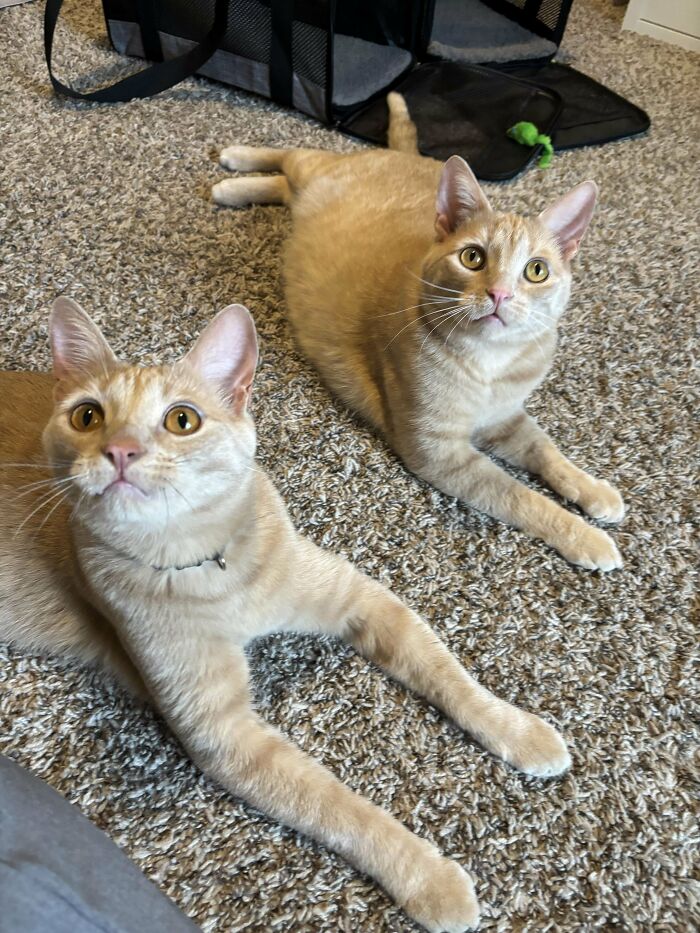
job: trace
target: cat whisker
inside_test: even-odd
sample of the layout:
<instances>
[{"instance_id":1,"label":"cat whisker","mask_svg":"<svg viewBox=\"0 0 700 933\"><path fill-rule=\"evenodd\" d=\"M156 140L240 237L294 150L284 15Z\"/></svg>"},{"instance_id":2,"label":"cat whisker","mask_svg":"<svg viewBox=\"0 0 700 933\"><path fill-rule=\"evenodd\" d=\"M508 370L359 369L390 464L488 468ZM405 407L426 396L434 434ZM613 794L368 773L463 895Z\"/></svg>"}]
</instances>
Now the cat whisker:
<instances>
[{"instance_id":1,"label":"cat whisker","mask_svg":"<svg viewBox=\"0 0 700 933\"><path fill-rule=\"evenodd\" d=\"M378 318L388 316L393 316L430 305L446 303L455 300L450 297L446 296L442 297L427 298L424 302L394 311L374 316Z\"/></svg>"},{"instance_id":2,"label":"cat whisker","mask_svg":"<svg viewBox=\"0 0 700 933\"><path fill-rule=\"evenodd\" d=\"M413 272L410 269L406 268L410 275L422 282L430 287L442 290L443 291L452 293L462 295L462 290L452 289L427 280L417 275Z\"/></svg>"},{"instance_id":3,"label":"cat whisker","mask_svg":"<svg viewBox=\"0 0 700 933\"><path fill-rule=\"evenodd\" d=\"M67 496L68 490L62 487L57 490L51 490L50 494L45 494L31 512L25 517L16 530L13 537L16 537L29 520L38 512L54 500L59 497Z\"/></svg>"},{"instance_id":4,"label":"cat whisker","mask_svg":"<svg viewBox=\"0 0 700 933\"><path fill-rule=\"evenodd\" d=\"M548 329L552 329L553 323L551 319L541 312L532 308L527 311L525 320L529 322L535 321L543 325Z\"/></svg>"},{"instance_id":5,"label":"cat whisker","mask_svg":"<svg viewBox=\"0 0 700 933\"><path fill-rule=\"evenodd\" d=\"M547 362L547 356L544 351L541 344L539 339L533 327L531 325L526 327L526 331L535 343L537 347L538 351L542 358L545 363Z\"/></svg>"},{"instance_id":6,"label":"cat whisker","mask_svg":"<svg viewBox=\"0 0 700 933\"><path fill-rule=\"evenodd\" d=\"M19 498L43 487L65 485L75 481L79 477L75 476L70 476L56 479L54 477L25 484L15 487Z\"/></svg>"},{"instance_id":7,"label":"cat whisker","mask_svg":"<svg viewBox=\"0 0 700 933\"><path fill-rule=\"evenodd\" d=\"M44 526L58 507L65 502L68 497L68 490L64 488L60 491L65 494L54 504L47 514L43 519L36 530L37 534Z\"/></svg>"},{"instance_id":8,"label":"cat whisker","mask_svg":"<svg viewBox=\"0 0 700 933\"><path fill-rule=\"evenodd\" d=\"M50 488L41 490L38 494L38 498L37 502L39 503L43 500L47 500L51 498L53 493L57 491L54 483L52 483ZM65 483L61 483L58 489L63 489L66 485ZM73 479L71 476L71 482ZM83 475L88 475L86 474L80 474Z\"/></svg>"},{"instance_id":9,"label":"cat whisker","mask_svg":"<svg viewBox=\"0 0 700 933\"><path fill-rule=\"evenodd\" d=\"M449 339L456 328L465 320L473 317L476 311L472 309L468 309L457 321L445 339L445 345L447 345Z\"/></svg>"},{"instance_id":10,"label":"cat whisker","mask_svg":"<svg viewBox=\"0 0 700 933\"><path fill-rule=\"evenodd\" d=\"M87 497L86 491L80 491L78 497L73 506L71 513L71 518L75 516L79 508L84 502Z\"/></svg>"},{"instance_id":11,"label":"cat whisker","mask_svg":"<svg viewBox=\"0 0 700 933\"><path fill-rule=\"evenodd\" d=\"M530 309L528 313L528 320L536 321L546 327L547 329L551 330L553 325L552 320L545 315L543 313L533 309Z\"/></svg>"},{"instance_id":12,"label":"cat whisker","mask_svg":"<svg viewBox=\"0 0 700 933\"><path fill-rule=\"evenodd\" d=\"M441 325L466 309L466 306L462 306L451 310L446 316L439 319L437 323L430 330L426 335L421 345L419 352L423 350L426 342L429 338Z\"/></svg>"},{"instance_id":13,"label":"cat whisker","mask_svg":"<svg viewBox=\"0 0 700 933\"><path fill-rule=\"evenodd\" d=\"M427 312L421 315L418 315L401 328L384 348L385 352L400 335L402 333L410 327L426 321L430 318L434 318L442 314L447 314L455 310L455 306L453 305L448 308L442 308Z\"/></svg>"},{"instance_id":14,"label":"cat whisker","mask_svg":"<svg viewBox=\"0 0 700 933\"><path fill-rule=\"evenodd\" d=\"M56 486L60 489L67 489L70 485L83 477L89 475L86 473L79 473L75 476L67 476L60 480L52 480L49 489L43 489L39 490L39 497L38 502L51 496L51 493L56 491ZM20 495L26 495L26 493L22 493Z\"/></svg>"},{"instance_id":15,"label":"cat whisker","mask_svg":"<svg viewBox=\"0 0 700 933\"><path fill-rule=\"evenodd\" d=\"M176 485L166 478L164 478L166 483L179 495L192 511L195 511L194 507L184 494L175 486ZM163 491L165 495L165 490L163 490ZM167 495L166 497L166 503L167 501Z\"/></svg>"},{"instance_id":16,"label":"cat whisker","mask_svg":"<svg viewBox=\"0 0 700 933\"><path fill-rule=\"evenodd\" d=\"M170 522L169 503L165 488L164 490L162 487L160 490L163 496L166 508L166 524L169 526Z\"/></svg>"},{"instance_id":17,"label":"cat whisker","mask_svg":"<svg viewBox=\"0 0 700 933\"><path fill-rule=\"evenodd\" d=\"M55 466L70 466L72 462L67 460L58 460L51 462L41 463L36 461L30 462L0 462L0 469L23 469L30 468L44 470L52 469Z\"/></svg>"}]
</instances>

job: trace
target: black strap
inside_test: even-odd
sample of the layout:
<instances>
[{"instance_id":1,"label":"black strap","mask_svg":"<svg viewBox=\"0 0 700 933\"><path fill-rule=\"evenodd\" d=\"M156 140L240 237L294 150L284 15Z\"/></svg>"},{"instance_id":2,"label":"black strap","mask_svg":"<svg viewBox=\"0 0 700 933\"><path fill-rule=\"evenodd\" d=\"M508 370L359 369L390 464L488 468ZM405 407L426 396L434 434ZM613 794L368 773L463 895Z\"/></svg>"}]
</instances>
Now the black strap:
<instances>
[{"instance_id":1,"label":"black strap","mask_svg":"<svg viewBox=\"0 0 700 933\"><path fill-rule=\"evenodd\" d=\"M294 14L294 0L271 0L271 39L269 72L270 90L270 97L276 102L286 106L293 106L293 74L292 51L292 33Z\"/></svg>"},{"instance_id":2,"label":"black strap","mask_svg":"<svg viewBox=\"0 0 700 933\"><path fill-rule=\"evenodd\" d=\"M163 61L164 57L157 25L157 0L139 0L137 7L144 54L145 59L154 62Z\"/></svg>"},{"instance_id":3,"label":"black strap","mask_svg":"<svg viewBox=\"0 0 700 933\"><path fill-rule=\"evenodd\" d=\"M180 56L151 65L140 72L129 76L108 87L91 92L81 93L65 85L54 76L51 66L54 33L63 0L46 0L44 30L45 52L50 78L56 92L72 98L100 102L122 102L137 98L149 97L173 86L196 72L213 55L226 32L228 17L229 0L215 0L214 20L211 29L199 44Z\"/></svg>"}]
</instances>

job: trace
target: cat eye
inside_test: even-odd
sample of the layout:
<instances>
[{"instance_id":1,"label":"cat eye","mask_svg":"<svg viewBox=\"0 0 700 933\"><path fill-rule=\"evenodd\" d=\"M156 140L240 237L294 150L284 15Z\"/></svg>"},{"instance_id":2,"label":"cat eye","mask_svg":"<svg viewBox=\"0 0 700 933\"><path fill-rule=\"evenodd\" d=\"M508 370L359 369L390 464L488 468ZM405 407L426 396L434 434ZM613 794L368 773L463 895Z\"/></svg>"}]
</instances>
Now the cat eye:
<instances>
[{"instance_id":1,"label":"cat eye","mask_svg":"<svg viewBox=\"0 0 700 933\"><path fill-rule=\"evenodd\" d=\"M104 413L101 407L95 402L84 402L75 407L72 411L70 417L70 422L73 428L83 433L93 431L103 424L104 420Z\"/></svg>"},{"instance_id":2,"label":"cat eye","mask_svg":"<svg viewBox=\"0 0 700 933\"><path fill-rule=\"evenodd\" d=\"M468 269L474 271L481 269L485 265L486 257L484 251L480 248L476 246L468 246L460 253L460 262Z\"/></svg>"},{"instance_id":3,"label":"cat eye","mask_svg":"<svg viewBox=\"0 0 700 933\"><path fill-rule=\"evenodd\" d=\"M202 419L200 415L193 407L186 405L176 405L167 412L164 419L164 427L170 432L177 435L190 435L196 432L201 425Z\"/></svg>"},{"instance_id":4,"label":"cat eye","mask_svg":"<svg viewBox=\"0 0 700 933\"><path fill-rule=\"evenodd\" d=\"M527 280L534 283L540 283L545 281L549 276L549 269L547 263L540 259L531 259L526 265L524 271L524 275Z\"/></svg>"}]
</instances>

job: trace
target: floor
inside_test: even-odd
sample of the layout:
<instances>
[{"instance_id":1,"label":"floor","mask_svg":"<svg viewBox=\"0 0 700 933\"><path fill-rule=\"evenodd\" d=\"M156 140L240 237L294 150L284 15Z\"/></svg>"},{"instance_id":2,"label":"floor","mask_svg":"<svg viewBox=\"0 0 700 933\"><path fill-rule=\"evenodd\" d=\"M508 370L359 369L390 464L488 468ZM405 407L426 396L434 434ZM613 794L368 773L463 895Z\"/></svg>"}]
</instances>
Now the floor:
<instances>
[{"instance_id":1,"label":"floor","mask_svg":"<svg viewBox=\"0 0 700 933\"><path fill-rule=\"evenodd\" d=\"M491 758L423 703L331 639L269 638L251 649L258 705L268 718L345 780L473 872L484 910L483 931L688 931L692 926L691 846L697 839L691 796L697 774L696 634L692 614L696 580L697 461L698 189L700 59L689 52L620 30L623 11L604 0L580 0L574 6L560 57L646 108L654 122L646 137L558 155L547 173L533 168L511 184L486 186L498 207L533 212L587 176L601 186L601 204L576 267L574 293L553 372L530 408L576 462L619 485L630 511L615 537L625 557L625 569L603 577L572 568L537 542L456 504L409 476L376 436L331 399L294 348L284 317L279 255L290 221L282 207L234 212L213 208L208 189L221 175L213 153L230 142L350 149L356 144L300 115L218 85L193 80L150 101L107 107L60 101L49 90L42 52L40 3L0 11L0 366L13 369L48 367L47 309L55 294L66 291L94 314L119 352L144 362L176 358L216 310L237 299L250 305L260 331L262 355L255 400L261 463L275 479L300 530L387 583L423 615L488 687L560 724L573 748L574 770L561 781L525 779ZM206 931L267 930L407 933L414 928L383 892L336 857L226 795L194 769L158 718L91 674L0 648L0 749L52 784L108 833ZM126 65L106 44L99 3L70 1L58 39L57 68L63 76L119 74Z\"/></svg>"}]
</instances>

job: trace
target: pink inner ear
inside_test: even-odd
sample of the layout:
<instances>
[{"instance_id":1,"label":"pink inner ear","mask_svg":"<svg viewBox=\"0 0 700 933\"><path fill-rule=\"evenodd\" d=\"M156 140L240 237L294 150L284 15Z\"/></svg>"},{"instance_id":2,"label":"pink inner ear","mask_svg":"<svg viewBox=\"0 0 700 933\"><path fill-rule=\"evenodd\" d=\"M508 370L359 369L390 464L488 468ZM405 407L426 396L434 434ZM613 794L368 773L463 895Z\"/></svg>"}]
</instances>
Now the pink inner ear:
<instances>
[{"instance_id":1,"label":"pink inner ear","mask_svg":"<svg viewBox=\"0 0 700 933\"><path fill-rule=\"evenodd\" d=\"M49 330L53 362L54 373L58 379L78 377L92 371L109 369L116 364L117 360L100 330L83 309L71 299L61 296L54 301L49 322Z\"/></svg>"},{"instance_id":2,"label":"pink inner ear","mask_svg":"<svg viewBox=\"0 0 700 933\"><path fill-rule=\"evenodd\" d=\"M256 331L251 315L243 305L231 305L220 312L203 331L192 349L184 358L204 380L210 383L239 409L241 400L244 406L254 377L258 355Z\"/></svg>"},{"instance_id":3,"label":"pink inner ear","mask_svg":"<svg viewBox=\"0 0 700 933\"><path fill-rule=\"evenodd\" d=\"M539 215L540 220L555 236L562 251L563 258L567 260L575 255L592 217L598 190L594 182L587 180L573 189Z\"/></svg>"},{"instance_id":4,"label":"pink inner ear","mask_svg":"<svg viewBox=\"0 0 700 933\"><path fill-rule=\"evenodd\" d=\"M450 234L471 215L481 210L492 210L489 203L472 171L464 160L458 156L452 156L446 162L441 175L436 200L436 229L441 240Z\"/></svg>"}]
</instances>

